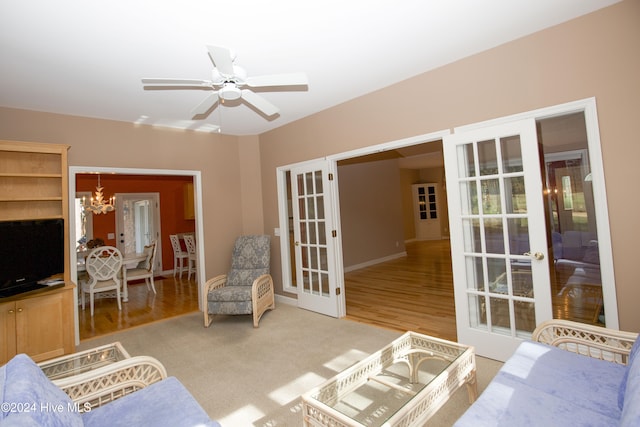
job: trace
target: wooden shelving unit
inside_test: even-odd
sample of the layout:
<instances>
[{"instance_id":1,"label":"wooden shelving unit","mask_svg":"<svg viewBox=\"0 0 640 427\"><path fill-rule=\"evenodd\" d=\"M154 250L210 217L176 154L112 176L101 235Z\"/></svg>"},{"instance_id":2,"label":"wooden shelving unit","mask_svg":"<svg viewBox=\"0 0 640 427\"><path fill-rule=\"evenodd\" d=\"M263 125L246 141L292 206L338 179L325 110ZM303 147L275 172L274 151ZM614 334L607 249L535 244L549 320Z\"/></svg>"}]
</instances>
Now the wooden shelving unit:
<instances>
[{"instance_id":1,"label":"wooden shelving unit","mask_svg":"<svg viewBox=\"0 0 640 427\"><path fill-rule=\"evenodd\" d=\"M0 141L0 220L4 221L8 220L54 218L68 218L67 187L68 189L67 156L68 146L55 144L42 144L6 141Z\"/></svg>"},{"instance_id":2,"label":"wooden shelving unit","mask_svg":"<svg viewBox=\"0 0 640 427\"><path fill-rule=\"evenodd\" d=\"M63 288L52 290L42 294L11 298L0 302L0 363L4 363L17 352L25 352L38 361L75 351L73 317L73 292L76 286L70 281L69 255L68 169L68 145L10 141L0 141L0 221L60 218L64 220L65 246L64 250L65 264L64 279L66 284Z\"/></svg>"}]
</instances>

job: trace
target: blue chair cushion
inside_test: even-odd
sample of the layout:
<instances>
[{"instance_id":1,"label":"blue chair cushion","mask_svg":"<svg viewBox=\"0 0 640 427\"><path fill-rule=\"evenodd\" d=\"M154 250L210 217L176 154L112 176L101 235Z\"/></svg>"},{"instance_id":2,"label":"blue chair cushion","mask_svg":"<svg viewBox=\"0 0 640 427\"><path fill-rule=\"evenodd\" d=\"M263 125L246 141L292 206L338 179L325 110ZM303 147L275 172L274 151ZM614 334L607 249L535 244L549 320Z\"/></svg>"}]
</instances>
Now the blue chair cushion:
<instances>
[{"instance_id":1,"label":"blue chair cushion","mask_svg":"<svg viewBox=\"0 0 640 427\"><path fill-rule=\"evenodd\" d=\"M40 368L31 358L24 354L18 354L5 365L0 368L0 401L3 405L0 415L0 424L5 425L25 426L78 427L83 426L82 418L77 408L67 394L51 382Z\"/></svg>"},{"instance_id":2,"label":"blue chair cushion","mask_svg":"<svg viewBox=\"0 0 640 427\"><path fill-rule=\"evenodd\" d=\"M121 398L82 414L82 418L86 426L97 427L167 426L200 427L211 426L220 427L218 423L212 420L188 391L175 377L170 377Z\"/></svg>"},{"instance_id":3,"label":"blue chair cushion","mask_svg":"<svg viewBox=\"0 0 640 427\"><path fill-rule=\"evenodd\" d=\"M640 353L640 339L636 339L631 349L626 369L621 383L619 388L618 395L618 404L620 409L623 409L626 391L628 377L630 368L634 360L638 358L638 353Z\"/></svg>"}]
</instances>

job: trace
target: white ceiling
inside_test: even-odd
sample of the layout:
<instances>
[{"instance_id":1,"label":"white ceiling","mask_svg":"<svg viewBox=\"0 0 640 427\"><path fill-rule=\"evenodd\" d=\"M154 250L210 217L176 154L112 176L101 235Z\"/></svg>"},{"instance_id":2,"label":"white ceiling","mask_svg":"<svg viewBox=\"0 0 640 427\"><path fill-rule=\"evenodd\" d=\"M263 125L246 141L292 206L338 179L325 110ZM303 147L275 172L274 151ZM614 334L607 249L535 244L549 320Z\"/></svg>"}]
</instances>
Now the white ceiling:
<instances>
[{"instance_id":1,"label":"white ceiling","mask_svg":"<svg viewBox=\"0 0 640 427\"><path fill-rule=\"evenodd\" d=\"M375 0L237 0L233 2L216 0L1 0L0 5L0 106L122 121L172 125L194 129L204 124L221 126L221 134L253 136L470 55L613 4L619 0L400 0L395 2ZM212 66L205 45L229 47L237 54L236 64L245 68L249 76L298 72L306 72L309 82L307 91L261 92L266 99L280 108L280 115L268 120L244 104L216 108L204 119L191 121L190 110L210 93L199 90L143 90L142 77L210 79Z\"/></svg>"}]
</instances>

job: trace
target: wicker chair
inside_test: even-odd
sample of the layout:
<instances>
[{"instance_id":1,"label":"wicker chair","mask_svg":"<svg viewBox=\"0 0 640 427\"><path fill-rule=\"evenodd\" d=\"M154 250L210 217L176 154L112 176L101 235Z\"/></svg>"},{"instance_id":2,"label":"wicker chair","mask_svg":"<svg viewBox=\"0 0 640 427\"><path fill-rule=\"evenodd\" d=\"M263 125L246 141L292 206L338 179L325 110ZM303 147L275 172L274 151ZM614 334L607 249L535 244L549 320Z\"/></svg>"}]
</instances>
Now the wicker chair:
<instances>
[{"instance_id":1,"label":"wicker chair","mask_svg":"<svg viewBox=\"0 0 640 427\"><path fill-rule=\"evenodd\" d=\"M253 314L253 326L257 329L260 318L267 310L275 309L275 301L273 285L273 281L269 273L270 261L270 237L266 235L242 236L237 239L234 246L231 269L227 274L217 276L207 281L204 287L203 300L207 301L207 306L204 311L204 324L207 328L211 323L213 314L233 315L242 314Z\"/></svg>"}]
</instances>

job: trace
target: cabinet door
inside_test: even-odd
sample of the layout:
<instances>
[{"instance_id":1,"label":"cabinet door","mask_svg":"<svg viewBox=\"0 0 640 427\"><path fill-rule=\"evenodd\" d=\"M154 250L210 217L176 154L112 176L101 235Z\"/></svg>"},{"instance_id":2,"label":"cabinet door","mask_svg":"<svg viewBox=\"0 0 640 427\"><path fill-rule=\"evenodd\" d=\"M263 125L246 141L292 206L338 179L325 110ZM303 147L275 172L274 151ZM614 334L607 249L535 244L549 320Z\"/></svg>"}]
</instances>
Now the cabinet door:
<instances>
[{"instance_id":1,"label":"cabinet door","mask_svg":"<svg viewBox=\"0 0 640 427\"><path fill-rule=\"evenodd\" d=\"M16 313L15 317L17 344L17 353L27 353L33 360L37 362L65 354L65 347L68 347L67 337L70 326L69 307L64 301L70 292L60 292L43 296L16 301Z\"/></svg>"},{"instance_id":2,"label":"cabinet door","mask_svg":"<svg viewBox=\"0 0 640 427\"><path fill-rule=\"evenodd\" d=\"M9 361L16 353L16 338L15 333L16 323L15 302L9 302L7 303L0 304L0 365Z\"/></svg>"}]
</instances>

